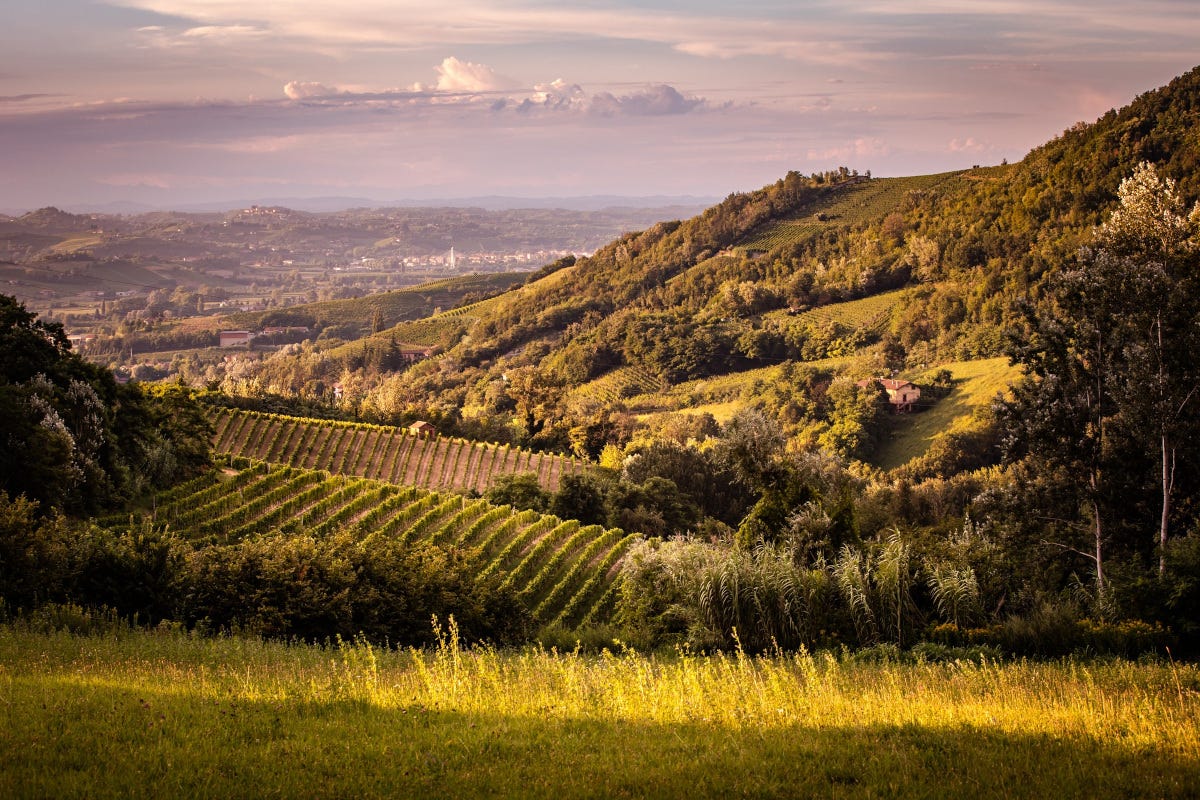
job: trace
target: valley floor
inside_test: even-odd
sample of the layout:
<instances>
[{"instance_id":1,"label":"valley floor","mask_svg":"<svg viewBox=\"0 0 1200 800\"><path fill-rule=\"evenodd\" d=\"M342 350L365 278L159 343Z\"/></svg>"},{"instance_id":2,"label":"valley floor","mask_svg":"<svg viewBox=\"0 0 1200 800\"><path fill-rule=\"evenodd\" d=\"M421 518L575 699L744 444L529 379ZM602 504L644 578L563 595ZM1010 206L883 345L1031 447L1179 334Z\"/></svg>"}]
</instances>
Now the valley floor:
<instances>
[{"instance_id":1,"label":"valley floor","mask_svg":"<svg viewBox=\"0 0 1200 800\"><path fill-rule=\"evenodd\" d=\"M100 636L41 633L12 625L0 627L0 797L472 796L563 797L663 796L982 797L1194 797L1200 782L1200 669L1193 665L1119 662L905 663L826 655L648 657L631 653L592 656L541 650L459 649L445 630L440 647L426 651L385 651L359 642L317 647L235 638L200 638L170 629L147 634L114 627Z\"/></svg>"}]
</instances>

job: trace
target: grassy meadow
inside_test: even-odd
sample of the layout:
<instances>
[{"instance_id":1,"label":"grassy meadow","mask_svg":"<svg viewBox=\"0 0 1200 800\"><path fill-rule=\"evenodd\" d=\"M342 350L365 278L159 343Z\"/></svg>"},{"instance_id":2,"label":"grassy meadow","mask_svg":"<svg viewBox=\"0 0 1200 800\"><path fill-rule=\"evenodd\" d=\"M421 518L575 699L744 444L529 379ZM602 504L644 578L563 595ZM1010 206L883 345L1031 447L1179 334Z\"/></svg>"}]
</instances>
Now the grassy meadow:
<instances>
[{"instance_id":1,"label":"grassy meadow","mask_svg":"<svg viewBox=\"0 0 1200 800\"><path fill-rule=\"evenodd\" d=\"M391 652L356 642L325 646L287 645L240 638L199 638L174 630L143 633L117 628L91 636L0 626L0 797L220 796L426 796L609 797L617 796L1028 797L1195 797L1200 783L1200 669L1191 665L1118 662L908 662L800 654L765 657L562 653L544 650L459 649L445 630L440 648Z\"/></svg>"},{"instance_id":2,"label":"grassy meadow","mask_svg":"<svg viewBox=\"0 0 1200 800\"><path fill-rule=\"evenodd\" d=\"M995 358L951 363L939 366L915 377L917 384L931 381L935 372L941 369L948 369L956 382L950 395L934 403L931 408L915 414L896 416L891 436L883 442L870 461L880 469L894 469L926 453L934 440L948 431L953 431L969 424L973 413L978 409L990 405L997 396L1006 392L1010 384L1020 380L1020 368L1011 365L1006 357Z\"/></svg>"}]
</instances>

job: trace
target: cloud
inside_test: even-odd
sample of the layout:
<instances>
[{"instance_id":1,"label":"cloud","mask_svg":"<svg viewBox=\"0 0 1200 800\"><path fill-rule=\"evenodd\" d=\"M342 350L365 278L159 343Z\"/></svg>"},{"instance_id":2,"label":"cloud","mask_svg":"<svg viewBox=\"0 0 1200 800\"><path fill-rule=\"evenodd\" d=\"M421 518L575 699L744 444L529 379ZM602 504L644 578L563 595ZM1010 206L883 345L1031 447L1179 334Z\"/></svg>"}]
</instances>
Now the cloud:
<instances>
[{"instance_id":1,"label":"cloud","mask_svg":"<svg viewBox=\"0 0 1200 800\"><path fill-rule=\"evenodd\" d=\"M885 142L875 137L860 137L844 145L823 150L810 149L806 154L809 161L827 161L831 159L848 159L856 157L888 156L891 152L891 147Z\"/></svg>"},{"instance_id":2,"label":"cloud","mask_svg":"<svg viewBox=\"0 0 1200 800\"><path fill-rule=\"evenodd\" d=\"M407 89L347 90L319 82L291 81L284 86L284 93L288 99L328 105L380 108L411 108L425 106L483 107L493 112L513 111L525 114L536 112L571 112L603 117L624 116L647 117L685 114L709 105L703 97L685 96L675 87L665 84L652 85L642 90L620 95L604 91L589 96L579 84L568 82L560 78L523 89L514 81L497 73L492 67L450 56L434 67L439 79L433 87L417 82Z\"/></svg>"},{"instance_id":3,"label":"cloud","mask_svg":"<svg viewBox=\"0 0 1200 800\"><path fill-rule=\"evenodd\" d=\"M283 92L290 100L302 100L337 96L343 93L336 88L316 82L292 81L284 85Z\"/></svg>"},{"instance_id":4,"label":"cloud","mask_svg":"<svg viewBox=\"0 0 1200 800\"><path fill-rule=\"evenodd\" d=\"M182 36L188 39L199 40L222 40L253 38L260 38L269 34L266 30L254 26L240 25L210 25L190 28L184 31Z\"/></svg>"},{"instance_id":5,"label":"cloud","mask_svg":"<svg viewBox=\"0 0 1200 800\"><path fill-rule=\"evenodd\" d=\"M526 114L533 110L543 110L556 111L585 109L588 101L582 87L577 84L569 84L560 78L548 83L535 84L532 94L518 103L515 110ZM498 111L507 106L507 103L502 103L493 108Z\"/></svg>"},{"instance_id":6,"label":"cloud","mask_svg":"<svg viewBox=\"0 0 1200 800\"><path fill-rule=\"evenodd\" d=\"M20 103L43 98L53 97L57 95L42 93L27 93L27 94L4 96L0 96L0 103Z\"/></svg>"},{"instance_id":7,"label":"cloud","mask_svg":"<svg viewBox=\"0 0 1200 800\"><path fill-rule=\"evenodd\" d=\"M447 57L435 69L438 75L436 90L444 92L484 92L515 88L516 83L510 79L500 76L489 66L461 60L455 57Z\"/></svg>"},{"instance_id":8,"label":"cloud","mask_svg":"<svg viewBox=\"0 0 1200 800\"><path fill-rule=\"evenodd\" d=\"M660 84L637 93L618 97L606 92L593 96L589 108L590 113L606 116L621 114L635 116L658 116L684 114L701 107L705 101L700 98L687 98L672 86Z\"/></svg>"}]
</instances>

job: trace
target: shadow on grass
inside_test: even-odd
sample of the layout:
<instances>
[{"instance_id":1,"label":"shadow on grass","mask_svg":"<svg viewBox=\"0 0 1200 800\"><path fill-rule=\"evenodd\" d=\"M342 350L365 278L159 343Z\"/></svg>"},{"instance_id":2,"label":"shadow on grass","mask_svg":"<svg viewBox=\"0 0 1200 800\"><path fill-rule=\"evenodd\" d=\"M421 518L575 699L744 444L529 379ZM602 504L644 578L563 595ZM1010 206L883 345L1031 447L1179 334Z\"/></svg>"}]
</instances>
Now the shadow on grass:
<instances>
[{"instance_id":1,"label":"shadow on grass","mask_svg":"<svg viewBox=\"0 0 1200 800\"><path fill-rule=\"evenodd\" d=\"M321 702L220 700L94 684L11 682L0 710L0 797L200 796L371 797L379 796L660 797L861 797L1196 797L1200 783L1200 764L1177 755L1094 740L1008 734L972 727L945 729L917 725L816 728L802 724L736 730L698 722L674 725L563 718L555 707L536 717L451 713L418 706L384 708L359 700Z\"/></svg>"}]
</instances>

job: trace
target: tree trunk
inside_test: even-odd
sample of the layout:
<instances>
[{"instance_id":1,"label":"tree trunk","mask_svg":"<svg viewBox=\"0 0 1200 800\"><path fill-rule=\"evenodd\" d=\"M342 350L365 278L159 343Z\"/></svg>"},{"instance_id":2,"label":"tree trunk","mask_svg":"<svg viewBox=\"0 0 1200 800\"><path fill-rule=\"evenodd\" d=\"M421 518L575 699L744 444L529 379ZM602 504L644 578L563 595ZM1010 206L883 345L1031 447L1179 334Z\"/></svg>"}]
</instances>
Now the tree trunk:
<instances>
[{"instance_id":1,"label":"tree trunk","mask_svg":"<svg viewBox=\"0 0 1200 800\"><path fill-rule=\"evenodd\" d=\"M1100 506L1096 493L1098 489L1095 474L1090 479L1093 491L1091 502L1093 513L1094 552L1097 598L1102 597L1105 591L1105 581L1103 569L1103 540L1102 533L1103 529Z\"/></svg>"},{"instance_id":2,"label":"tree trunk","mask_svg":"<svg viewBox=\"0 0 1200 800\"><path fill-rule=\"evenodd\" d=\"M1165 433L1161 436L1162 460L1162 502L1159 537L1159 574L1160 578L1165 575L1166 565L1166 548L1168 541L1170 512L1174 478L1174 447L1169 447L1168 438Z\"/></svg>"}]
</instances>

